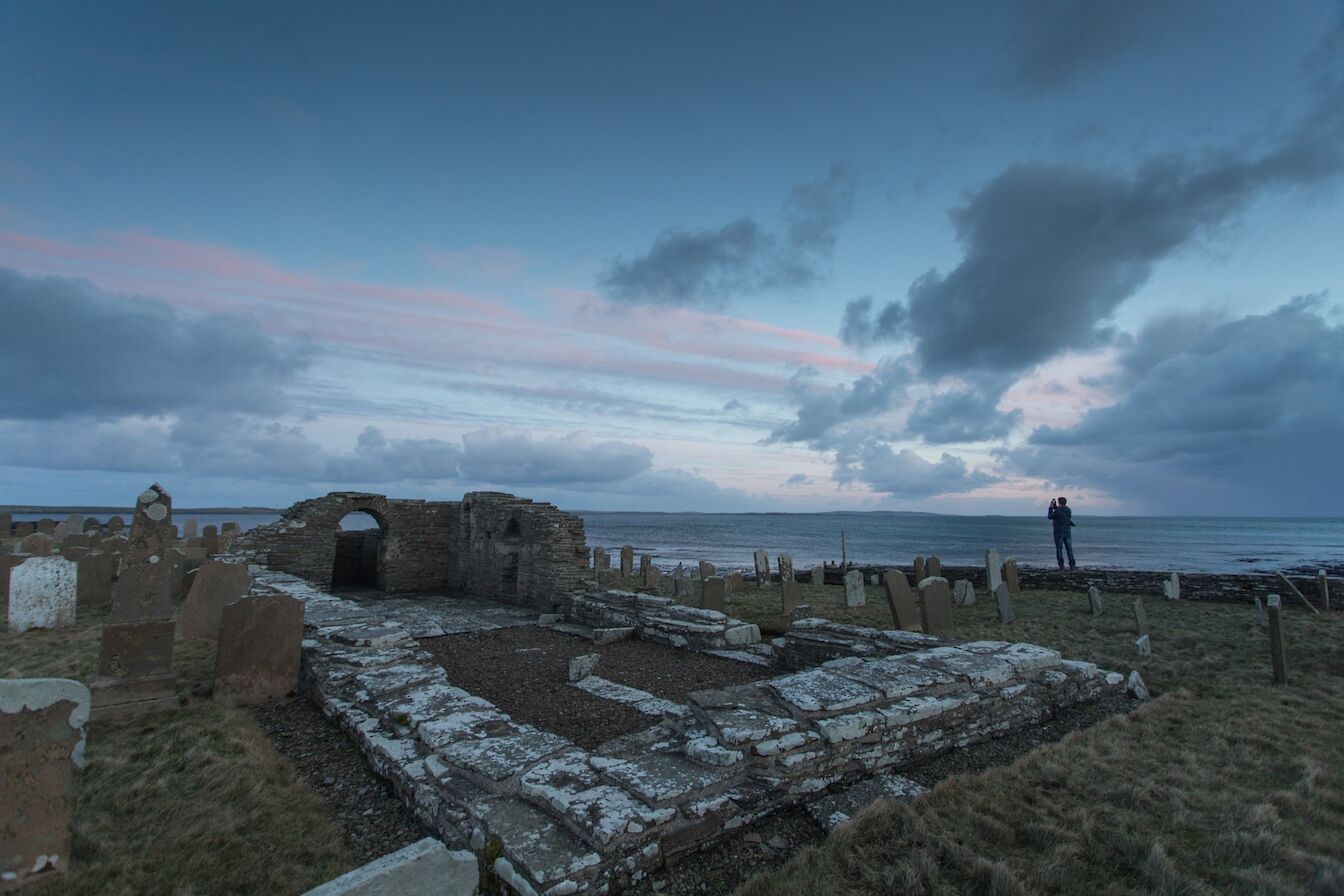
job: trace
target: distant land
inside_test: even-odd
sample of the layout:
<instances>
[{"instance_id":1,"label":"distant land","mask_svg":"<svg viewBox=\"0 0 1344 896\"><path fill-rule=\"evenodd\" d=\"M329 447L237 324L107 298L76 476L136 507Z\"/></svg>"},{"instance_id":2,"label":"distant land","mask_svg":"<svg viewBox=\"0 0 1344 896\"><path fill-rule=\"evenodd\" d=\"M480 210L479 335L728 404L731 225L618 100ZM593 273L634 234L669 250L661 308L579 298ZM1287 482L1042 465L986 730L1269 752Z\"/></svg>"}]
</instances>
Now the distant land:
<instances>
[{"instance_id":1,"label":"distant land","mask_svg":"<svg viewBox=\"0 0 1344 896\"><path fill-rule=\"evenodd\" d=\"M0 512L19 513L42 513L61 514L80 513L87 514L116 513L134 513L134 507L114 507L11 505L0 505ZM201 514L254 514L258 513L279 514L281 510L264 507L225 507L185 508L173 507L174 514L192 513Z\"/></svg>"}]
</instances>

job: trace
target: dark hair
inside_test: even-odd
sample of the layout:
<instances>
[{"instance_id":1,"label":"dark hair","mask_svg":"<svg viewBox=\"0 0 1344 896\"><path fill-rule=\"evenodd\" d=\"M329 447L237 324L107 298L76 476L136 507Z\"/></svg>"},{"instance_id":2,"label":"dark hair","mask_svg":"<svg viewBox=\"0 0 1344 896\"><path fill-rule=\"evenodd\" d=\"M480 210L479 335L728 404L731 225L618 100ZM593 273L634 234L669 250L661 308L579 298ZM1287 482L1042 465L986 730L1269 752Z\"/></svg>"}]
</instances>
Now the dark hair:
<instances>
[{"instance_id":1,"label":"dark hair","mask_svg":"<svg viewBox=\"0 0 1344 896\"><path fill-rule=\"evenodd\" d=\"M1062 506L1067 505L1067 499L1062 496L1058 498L1058 503Z\"/></svg>"}]
</instances>

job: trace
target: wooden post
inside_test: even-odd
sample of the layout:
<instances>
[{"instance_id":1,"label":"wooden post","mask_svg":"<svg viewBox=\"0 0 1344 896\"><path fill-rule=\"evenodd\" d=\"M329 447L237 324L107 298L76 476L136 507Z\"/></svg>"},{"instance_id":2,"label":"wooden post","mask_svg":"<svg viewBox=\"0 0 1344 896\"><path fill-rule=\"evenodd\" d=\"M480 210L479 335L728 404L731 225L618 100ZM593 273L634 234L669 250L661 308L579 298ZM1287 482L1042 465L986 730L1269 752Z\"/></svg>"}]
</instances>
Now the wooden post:
<instances>
[{"instance_id":1,"label":"wooden post","mask_svg":"<svg viewBox=\"0 0 1344 896\"><path fill-rule=\"evenodd\" d=\"M1317 581L1318 587L1318 596L1322 604L1323 609L1330 610L1329 586L1327 572L1323 569L1318 571Z\"/></svg>"},{"instance_id":2,"label":"wooden post","mask_svg":"<svg viewBox=\"0 0 1344 896\"><path fill-rule=\"evenodd\" d=\"M1319 611L1305 596L1281 571L1276 574L1301 600L1305 605L1313 611L1313 613L1319 614Z\"/></svg>"},{"instance_id":3,"label":"wooden post","mask_svg":"<svg viewBox=\"0 0 1344 896\"><path fill-rule=\"evenodd\" d=\"M845 532L842 528L841 535L842 561L842 570L848 570L846 546Z\"/></svg>"},{"instance_id":4,"label":"wooden post","mask_svg":"<svg viewBox=\"0 0 1344 896\"><path fill-rule=\"evenodd\" d=\"M1270 594L1267 600L1267 611L1274 684L1279 685L1287 684L1286 660L1281 622L1281 602L1278 594Z\"/></svg>"}]
</instances>

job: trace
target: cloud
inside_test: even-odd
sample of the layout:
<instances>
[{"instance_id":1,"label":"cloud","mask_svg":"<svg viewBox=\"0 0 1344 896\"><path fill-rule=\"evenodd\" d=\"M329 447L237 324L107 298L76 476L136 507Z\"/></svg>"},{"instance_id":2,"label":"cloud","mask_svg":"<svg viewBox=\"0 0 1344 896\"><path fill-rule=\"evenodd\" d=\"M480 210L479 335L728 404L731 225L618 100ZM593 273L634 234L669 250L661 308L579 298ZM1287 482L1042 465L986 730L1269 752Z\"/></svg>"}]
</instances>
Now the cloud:
<instances>
[{"instance_id":1,"label":"cloud","mask_svg":"<svg viewBox=\"0 0 1344 896\"><path fill-rule=\"evenodd\" d=\"M155 300L107 294L85 281L54 277L33 278L0 267L0 307L5 319L0 331L0 380L11 385L0 392L0 417L15 419L52 419L78 416L108 418L137 414L157 414L189 409L275 413L287 405L283 390L309 364L310 352L306 345L263 336L252 319L222 315L186 316Z\"/></svg>"},{"instance_id":2,"label":"cloud","mask_svg":"<svg viewBox=\"0 0 1344 896\"><path fill-rule=\"evenodd\" d=\"M636 304L688 306L692 305L721 306L733 295L776 290L796 290L818 282L829 262L839 226L848 218L853 206L856 178L851 165L837 162L822 180L793 187L784 205L782 234L768 231L748 216L715 228L670 228L658 236L646 254L629 260L620 257L609 262L597 277L599 288L615 300Z\"/></svg>"},{"instance_id":3,"label":"cloud","mask_svg":"<svg viewBox=\"0 0 1344 896\"><path fill-rule=\"evenodd\" d=\"M1014 11L1015 27L1008 30L1008 42L1016 62L1007 79L1007 86L1035 93L1052 92L1071 85L1083 75L1123 55L1153 35L1161 33L1183 4L1167 0L1021 0Z\"/></svg>"},{"instance_id":4,"label":"cloud","mask_svg":"<svg viewBox=\"0 0 1344 896\"><path fill-rule=\"evenodd\" d=\"M1040 476L1062 486L1098 485L1152 513L1261 513L1287 516L1338 513L1344 499L1344 484L1338 465L1339 446L1344 443L1344 326L1329 323L1320 297L1295 299L1268 313L1229 320L1207 313L1168 316L1142 329L1123 350L1117 377L1128 389L1116 404L1086 412L1073 427L1037 427L1023 447L1003 452L1004 462L1029 476Z\"/></svg>"},{"instance_id":5,"label":"cloud","mask_svg":"<svg viewBox=\"0 0 1344 896\"><path fill-rule=\"evenodd\" d=\"M833 479L841 485L862 483L876 491L900 498L913 499L963 493L999 481L998 477L982 471L969 469L962 459L944 452L937 462L928 461L911 449L893 450L890 444L876 438L864 438L842 448L838 453Z\"/></svg>"},{"instance_id":6,"label":"cloud","mask_svg":"<svg viewBox=\"0 0 1344 896\"><path fill-rule=\"evenodd\" d=\"M1002 414L996 409L1002 395L998 390L956 389L920 399L907 418L906 431L930 444L941 444L982 441L1006 437L1022 419L1021 409Z\"/></svg>"},{"instance_id":7,"label":"cloud","mask_svg":"<svg viewBox=\"0 0 1344 896\"><path fill-rule=\"evenodd\" d=\"M617 441L593 441L585 432L534 440L527 434L499 428L490 428L465 434L462 438L463 449L460 467L463 478L491 483L516 484L602 483L628 479L649 469L653 454L643 446Z\"/></svg>"},{"instance_id":8,"label":"cloud","mask_svg":"<svg viewBox=\"0 0 1344 896\"><path fill-rule=\"evenodd\" d=\"M906 307L898 302L891 302L884 306L874 319L872 313L874 297L864 296L847 303L843 315L840 336L845 344L859 348L867 347L879 342L894 342L909 334L904 326L908 317Z\"/></svg>"},{"instance_id":9,"label":"cloud","mask_svg":"<svg viewBox=\"0 0 1344 896\"><path fill-rule=\"evenodd\" d=\"M787 488L795 488L812 484L813 482L812 478L806 474L802 473L797 473L790 476L782 485Z\"/></svg>"},{"instance_id":10,"label":"cloud","mask_svg":"<svg viewBox=\"0 0 1344 896\"><path fill-rule=\"evenodd\" d=\"M833 427L846 422L884 412L905 395L905 389L912 375L902 359L888 358L882 362L874 373L862 376L851 384L818 389L810 384L810 374L816 372L805 368L797 372L791 380L790 391L799 406L794 420L777 426L764 441L768 443L815 441L821 440Z\"/></svg>"}]
</instances>

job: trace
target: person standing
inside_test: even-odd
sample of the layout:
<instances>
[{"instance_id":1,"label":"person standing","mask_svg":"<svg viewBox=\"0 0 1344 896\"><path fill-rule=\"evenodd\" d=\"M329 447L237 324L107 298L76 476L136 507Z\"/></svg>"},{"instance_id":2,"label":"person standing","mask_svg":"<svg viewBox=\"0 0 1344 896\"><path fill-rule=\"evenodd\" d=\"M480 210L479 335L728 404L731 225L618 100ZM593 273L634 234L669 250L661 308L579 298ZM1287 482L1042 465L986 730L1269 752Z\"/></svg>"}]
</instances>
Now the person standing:
<instances>
[{"instance_id":1,"label":"person standing","mask_svg":"<svg viewBox=\"0 0 1344 896\"><path fill-rule=\"evenodd\" d=\"M1047 518L1052 521L1058 568L1063 570L1065 554L1067 550L1069 570L1075 569L1076 565L1071 538L1071 528L1075 525L1072 520L1072 511L1067 505L1067 498L1060 497L1050 502Z\"/></svg>"}]
</instances>

